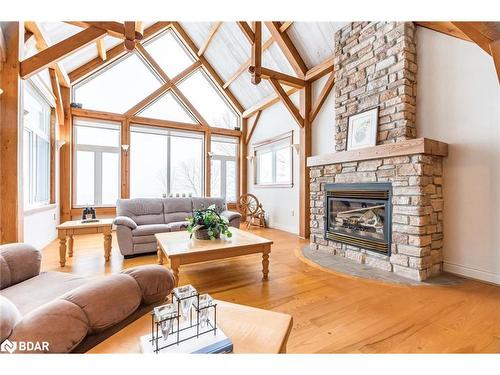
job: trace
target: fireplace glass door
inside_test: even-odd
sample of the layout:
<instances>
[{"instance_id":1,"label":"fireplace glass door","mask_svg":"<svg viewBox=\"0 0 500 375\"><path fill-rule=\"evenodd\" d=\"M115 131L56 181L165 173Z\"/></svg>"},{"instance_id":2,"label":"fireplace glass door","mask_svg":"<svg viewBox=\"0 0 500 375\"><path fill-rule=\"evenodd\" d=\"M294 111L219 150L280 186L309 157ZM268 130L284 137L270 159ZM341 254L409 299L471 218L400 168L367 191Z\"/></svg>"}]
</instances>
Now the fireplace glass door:
<instances>
[{"instance_id":1,"label":"fireplace glass door","mask_svg":"<svg viewBox=\"0 0 500 375\"><path fill-rule=\"evenodd\" d=\"M386 219L385 210L385 202L381 201L373 201L353 199L344 199L330 198L328 201L329 226L328 230L346 234L348 235L367 238L374 240L385 241L384 224Z\"/></svg>"},{"instance_id":2,"label":"fireplace glass door","mask_svg":"<svg viewBox=\"0 0 500 375\"><path fill-rule=\"evenodd\" d=\"M390 184L382 183L354 184L326 184L325 238L357 247L379 252L390 255L391 229L391 198L392 188Z\"/></svg>"}]
</instances>

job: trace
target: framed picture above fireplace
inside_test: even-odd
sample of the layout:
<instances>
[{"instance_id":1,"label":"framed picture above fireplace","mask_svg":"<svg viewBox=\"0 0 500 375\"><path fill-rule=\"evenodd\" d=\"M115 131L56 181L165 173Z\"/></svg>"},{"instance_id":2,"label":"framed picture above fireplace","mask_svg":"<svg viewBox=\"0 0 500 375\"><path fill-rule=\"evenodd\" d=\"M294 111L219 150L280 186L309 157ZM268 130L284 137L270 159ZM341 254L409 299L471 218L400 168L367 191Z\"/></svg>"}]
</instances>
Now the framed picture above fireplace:
<instances>
[{"instance_id":1,"label":"framed picture above fireplace","mask_svg":"<svg viewBox=\"0 0 500 375\"><path fill-rule=\"evenodd\" d=\"M362 148L375 146L377 138L378 116L378 107L353 115L349 117L347 139L347 150L353 150Z\"/></svg>"}]
</instances>

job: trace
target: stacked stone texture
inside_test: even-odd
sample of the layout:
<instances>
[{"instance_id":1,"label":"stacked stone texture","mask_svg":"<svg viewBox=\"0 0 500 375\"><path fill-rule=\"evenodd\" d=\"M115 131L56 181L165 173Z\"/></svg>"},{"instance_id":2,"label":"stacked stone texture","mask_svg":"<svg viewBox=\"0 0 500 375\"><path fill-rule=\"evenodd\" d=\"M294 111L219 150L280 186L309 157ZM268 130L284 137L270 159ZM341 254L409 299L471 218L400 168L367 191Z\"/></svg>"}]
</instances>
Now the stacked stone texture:
<instances>
[{"instance_id":1,"label":"stacked stone texture","mask_svg":"<svg viewBox=\"0 0 500 375\"><path fill-rule=\"evenodd\" d=\"M311 249L327 251L353 260L357 262L386 270L416 280L423 280L440 273L442 268L443 216L442 173L442 158L422 154L344 163L310 168L311 212ZM368 182L391 182L393 187L392 205L392 235L391 256L370 251L324 239L324 215L325 183L366 183Z\"/></svg>"},{"instance_id":2,"label":"stacked stone texture","mask_svg":"<svg viewBox=\"0 0 500 375\"><path fill-rule=\"evenodd\" d=\"M395 142L399 140L415 138L416 72L417 74L415 35L415 25L411 22L353 22L338 30L335 37L335 56L334 54L336 129L336 151L346 151L348 122L349 116L379 106L378 144Z\"/></svg>"}]
</instances>

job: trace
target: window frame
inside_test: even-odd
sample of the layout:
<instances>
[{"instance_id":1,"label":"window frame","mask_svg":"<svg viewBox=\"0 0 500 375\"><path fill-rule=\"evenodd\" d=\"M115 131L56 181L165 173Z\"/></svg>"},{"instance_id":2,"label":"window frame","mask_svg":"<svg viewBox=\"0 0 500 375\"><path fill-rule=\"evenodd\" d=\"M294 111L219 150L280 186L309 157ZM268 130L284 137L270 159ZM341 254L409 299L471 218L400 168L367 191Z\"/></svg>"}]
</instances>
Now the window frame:
<instances>
[{"instance_id":1,"label":"window frame","mask_svg":"<svg viewBox=\"0 0 500 375\"><path fill-rule=\"evenodd\" d=\"M102 157L103 153L112 153L118 155L118 199L122 198L121 186L122 182L121 163L122 165L121 144L121 135L123 123L116 121L112 121L94 118L82 117L74 116L72 123L72 142L73 146L72 155L72 208L82 208L89 205L77 205L77 155L78 151L82 151L93 152L94 156L94 203L89 206L95 207L116 207L116 202L112 204L102 204ZM76 141L76 127L79 126L77 123L79 119L88 122L93 122L102 124L107 123L117 126L119 145L115 147L113 146L101 146L82 144L78 144Z\"/></svg>"},{"instance_id":2,"label":"window frame","mask_svg":"<svg viewBox=\"0 0 500 375\"><path fill-rule=\"evenodd\" d=\"M269 139L264 140L253 145L253 183L254 187L263 188L289 188L293 187L294 176L293 171L293 130ZM276 182L277 175L276 170L277 159L276 155L277 151L289 148L290 156L290 182ZM272 153L272 183L259 183L259 158L258 153L264 152L267 150ZM287 145L279 148L275 147L280 143L286 143Z\"/></svg>"},{"instance_id":3,"label":"window frame","mask_svg":"<svg viewBox=\"0 0 500 375\"><path fill-rule=\"evenodd\" d=\"M220 183L220 187L221 197L225 199L227 203L237 203L239 192L239 171L240 167L239 162L239 137L226 136L220 135L214 135L210 137L210 149L212 149L212 142L222 142L217 140L223 138L229 139L233 139L235 143L231 142L227 143L235 144L236 148L235 156L224 155L220 155L216 154L211 151L209 154L210 164L213 159L220 161L221 168L220 173L221 180ZM236 166L235 171L235 201L231 201L227 200L227 172L227 161L234 161ZM210 186L212 186L212 166L210 165ZM210 189L211 197L212 195L212 189Z\"/></svg>"},{"instance_id":4,"label":"window frame","mask_svg":"<svg viewBox=\"0 0 500 375\"><path fill-rule=\"evenodd\" d=\"M29 191L29 198L27 203L23 191L23 212L28 213L34 210L38 210L53 206L55 202L55 112L53 100L47 96L48 90L39 78L35 76L27 80L23 86L25 91L30 91L30 95L48 110L44 114L46 122L46 131L42 131L36 125L28 126L24 118L24 104L23 108L22 132L23 156L24 159L24 152L25 132L30 134L29 138L28 155L29 159L28 164L28 177L27 188ZM39 138L46 142L48 146L47 165L46 177L47 179L47 193L48 199L37 201L37 193L38 177L37 179L38 157L37 148ZM23 181L24 179L24 169L27 165L23 159ZM23 190L26 189L26 181L23 184Z\"/></svg>"}]
</instances>

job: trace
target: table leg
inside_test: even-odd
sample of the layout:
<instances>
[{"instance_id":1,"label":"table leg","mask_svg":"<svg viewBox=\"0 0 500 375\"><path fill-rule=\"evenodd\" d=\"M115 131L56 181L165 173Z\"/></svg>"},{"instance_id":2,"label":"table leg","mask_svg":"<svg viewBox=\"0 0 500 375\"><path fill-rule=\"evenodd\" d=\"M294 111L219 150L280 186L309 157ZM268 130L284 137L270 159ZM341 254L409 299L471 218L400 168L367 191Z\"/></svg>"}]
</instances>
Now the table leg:
<instances>
[{"instance_id":1,"label":"table leg","mask_svg":"<svg viewBox=\"0 0 500 375\"><path fill-rule=\"evenodd\" d=\"M263 280L268 280L269 266L269 258L270 250L265 250L263 251L262 260L262 266Z\"/></svg>"},{"instance_id":2,"label":"table leg","mask_svg":"<svg viewBox=\"0 0 500 375\"><path fill-rule=\"evenodd\" d=\"M73 245L74 241L73 236L71 233L68 237L68 255L69 257L73 257Z\"/></svg>"},{"instance_id":3,"label":"table leg","mask_svg":"<svg viewBox=\"0 0 500 375\"><path fill-rule=\"evenodd\" d=\"M107 263L110 259L112 243L112 239L111 230L112 229L108 228L103 231L104 237L104 254L105 260Z\"/></svg>"},{"instance_id":4,"label":"table leg","mask_svg":"<svg viewBox=\"0 0 500 375\"><path fill-rule=\"evenodd\" d=\"M176 281L176 286L178 286L179 280L179 271L180 263L178 259L172 259L170 258L169 260L172 271Z\"/></svg>"},{"instance_id":5,"label":"table leg","mask_svg":"<svg viewBox=\"0 0 500 375\"><path fill-rule=\"evenodd\" d=\"M165 257L163 253L163 252L159 246L157 248L157 261L158 265L163 265L164 263Z\"/></svg>"},{"instance_id":6,"label":"table leg","mask_svg":"<svg viewBox=\"0 0 500 375\"><path fill-rule=\"evenodd\" d=\"M66 260L66 235L65 231L61 231L58 233L59 243L59 248L60 262L60 266L63 267L65 266Z\"/></svg>"}]
</instances>

